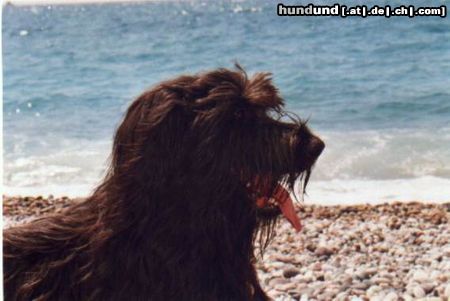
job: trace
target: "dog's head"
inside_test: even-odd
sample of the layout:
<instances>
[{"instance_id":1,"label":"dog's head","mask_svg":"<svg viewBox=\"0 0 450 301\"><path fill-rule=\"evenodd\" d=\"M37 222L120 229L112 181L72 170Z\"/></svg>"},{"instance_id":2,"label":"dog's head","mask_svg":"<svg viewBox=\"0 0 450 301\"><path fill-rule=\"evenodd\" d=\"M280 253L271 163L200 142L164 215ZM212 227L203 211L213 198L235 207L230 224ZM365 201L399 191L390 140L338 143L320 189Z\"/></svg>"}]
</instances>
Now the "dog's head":
<instances>
[{"instance_id":1,"label":"dog's head","mask_svg":"<svg viewBox=\"0 0 450 301\"><path fill-rule=\"evenodd\" d=\"M219 69L214 71L192 76L183 76L162 83L138 97L131 105L123 122L116 133L113 156L112 174L123 175L121 182L132 182L141 187L150 188L153 194L164 191L175 191L187 183L200 194L225 199L237 191L245 191L260 219L271 218L275 215L279 215L287 198L281 187L292 191L298 179L303 179L304 187L308 181L311 169L324 148L324 143L310 131L305 122L283 110L284 103L277 90L271 81L270 74L259 73L250 78L238 65L237 70Z\"/></svg>"}]
</instances>

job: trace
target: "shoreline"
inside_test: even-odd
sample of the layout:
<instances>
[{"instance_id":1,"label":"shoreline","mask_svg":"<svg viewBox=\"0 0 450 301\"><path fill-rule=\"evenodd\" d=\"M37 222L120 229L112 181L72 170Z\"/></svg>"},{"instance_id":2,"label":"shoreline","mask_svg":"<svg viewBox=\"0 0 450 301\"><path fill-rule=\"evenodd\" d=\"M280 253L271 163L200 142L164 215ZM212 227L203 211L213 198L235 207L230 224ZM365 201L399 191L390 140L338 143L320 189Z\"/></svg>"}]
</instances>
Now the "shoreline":
<instances>
[{"instance_id":1,"label":"shoreline","mask_svg":"<svg viewBox=\"0 0 450 301\"><path fill-rule=\"evenodd\" d=\"M312 179L308 185L307 192L304 196L304 204L329 205L344 205L371 204L373 205L398 201L403 202L418 201L422 203L450 203L450 178L444 178L433 176L424 176L416 178L396 179L339 179L327 180L315 178L315 174L313 173ZM3 194L10 196L41 196L45 197L51 195L58 197L82 198L91 195L96 188L101 183L102 179L101 177L96 180L84 181L79 180L72 181L79 184L40 185L36 184L32 186L20 186L19 183L7 183L3 187ZM86 174L90 179L95 178L90 174ZM44 179L51 183L53 179ZM296 192L300 200L301 198L300 193Z\"/></svg>"},{"instance_id":2,"label":"shoreline","mask_svg":"<svg viewBox=\"0 0 450 301\"><path fill-rule=\"evenodd\" d=\"M266 292L275 300L353 300L386 301L403 300L446 301L450 296L450 209L450 203L436 204L417 202L394 202L389 204L367 205L334 205L328 206L307 204L296 209L304 227L298 234L283 217L276 228L276 235L264 254L263 258L258 257L256 265L260 282ZM14 197L4 196L3 210L5 223L10 226L53 212L63 210L72 202L82 201L84 198L26 197Z\"/></svg>"}]
</instances>

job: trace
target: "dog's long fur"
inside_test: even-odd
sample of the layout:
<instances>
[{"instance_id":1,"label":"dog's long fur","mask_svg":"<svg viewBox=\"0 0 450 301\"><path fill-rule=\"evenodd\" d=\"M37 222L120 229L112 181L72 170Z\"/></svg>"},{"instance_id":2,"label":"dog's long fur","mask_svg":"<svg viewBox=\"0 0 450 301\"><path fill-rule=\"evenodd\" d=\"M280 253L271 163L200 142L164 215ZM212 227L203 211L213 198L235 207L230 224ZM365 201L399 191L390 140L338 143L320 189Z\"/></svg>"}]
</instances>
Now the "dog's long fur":
<instances>
[{"instance_id":1,"label":"dog's long fur","mask_svg":"<svg viewBox=\"0 0 450 301\"><path fill-rule=\"evenodd\" d=\"M312 166L323 148L323 143L299 120L283 111L283 102L267 73L259 73L250 79L238 65L237 70L220 69L192 76L183 76L162 83L145 92L132 103L115 135L110 167L103 182L86 201L72 206L63 213L51 215L4 231L4 275L6 300L264 300L270 300L259 285L254 265L254 247L258 236L263 249L273 235L273 227L280 212L276 206L258 209L255 202L257 197L270 197L280 181L292 190L296 180L303 175L307 181Z\"/></svg>"}]
</instances>

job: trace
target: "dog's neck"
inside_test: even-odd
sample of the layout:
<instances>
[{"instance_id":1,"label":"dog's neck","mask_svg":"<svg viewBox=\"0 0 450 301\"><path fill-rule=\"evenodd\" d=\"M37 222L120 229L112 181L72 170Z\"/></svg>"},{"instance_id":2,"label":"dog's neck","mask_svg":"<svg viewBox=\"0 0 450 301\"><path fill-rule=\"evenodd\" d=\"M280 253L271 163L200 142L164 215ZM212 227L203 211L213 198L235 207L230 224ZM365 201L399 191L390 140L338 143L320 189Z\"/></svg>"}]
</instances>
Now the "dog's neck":
<instances>
[{"instance_id":1,"label":"dog's neck","mask_svg":"<svg viewBox=\"0 0 450 301\"><path fill-rule=\"evenodd\" d=\"M189 290L216 295L218 291L226 297L231 288L241 287L240 295L233 296L237 300L241 298L244 291L248 295L252 286L256 292L260 290L256 275L245 275L244 271L253 271L252 263L254 262L253 238L257 227L255 208L244 189L224 192L218 192L207 186L196 184L187 189L187 186L163 190L170 192L164 195L160 191L131 195L127 199L120 199L121 212L127 215L123 220L122 229L112 224L114 230L109 242L105 246L105 251L112 249L116 250L114 258L110 258L116 268L114 273L125 273L133 276L136 283L159 276L154 280L169 285L181 285L185 286L181 291ZM121 278L105 274L105 281L109 278ZM117 217L108 220L112 223L117 222ZM248 285L248 279L252 279L252 284ZM219 198L218 195L224 195L228 197ZM179 248L181 240L184 247Z\"/></svg>"}]
</instances>

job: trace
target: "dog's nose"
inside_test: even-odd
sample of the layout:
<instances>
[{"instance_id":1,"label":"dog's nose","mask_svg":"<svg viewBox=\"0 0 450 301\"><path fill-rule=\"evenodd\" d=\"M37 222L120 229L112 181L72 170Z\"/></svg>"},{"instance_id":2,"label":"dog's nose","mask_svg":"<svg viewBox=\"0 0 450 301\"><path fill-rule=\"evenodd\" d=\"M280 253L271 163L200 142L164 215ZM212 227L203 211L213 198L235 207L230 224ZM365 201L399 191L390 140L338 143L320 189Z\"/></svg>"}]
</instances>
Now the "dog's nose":
<instances>
[{"instance_id":1,"label":"dog's nose","mask_svg":"<svg viewBox=\"0 0 450 301\"><path fill-rule=\"evenodd\" d=\"M314 156L316 158L318 158L324 149L325 147L325 143L319 138L315 136L313 136L310 141L310 154Z\"/></svg>"}]
</instances>

